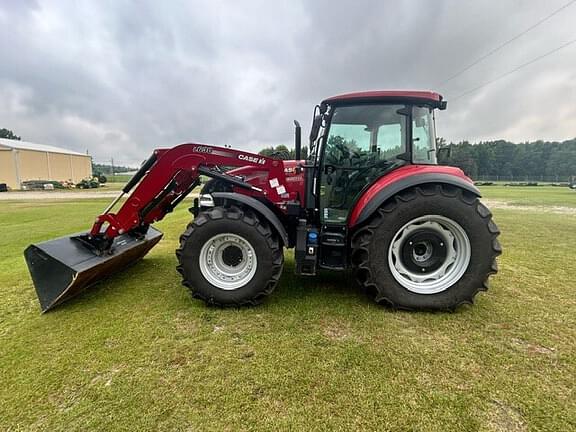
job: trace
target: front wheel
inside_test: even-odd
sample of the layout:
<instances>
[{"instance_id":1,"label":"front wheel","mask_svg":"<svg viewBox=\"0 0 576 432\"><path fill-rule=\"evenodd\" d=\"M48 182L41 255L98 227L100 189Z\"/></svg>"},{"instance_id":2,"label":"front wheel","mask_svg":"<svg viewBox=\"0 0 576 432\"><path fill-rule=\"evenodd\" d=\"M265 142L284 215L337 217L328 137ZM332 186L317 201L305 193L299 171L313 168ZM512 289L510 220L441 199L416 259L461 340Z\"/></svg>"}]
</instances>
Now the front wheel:
<instances>
[{"instance_id":1,"label":"front wheel","mask_svg":"<svg viewBox=\"0 0 576 432\"><path fill-rule=\"evenodd\" d=\"M357 280L379 302L406 309L435 309L452 310L462 304L471 303L478 292L488 288L487 281L489 276L497 271L496 257L502 252L497 238L499 230L492 220L490 211L480 203L476 196L466 191L445 185L424 185L398 194L380 209L365 227L354 234L352 258Z\"/></svg>"},{"instance_id":2,"label":"front wheel","mask_svg":"<svg viewBox=\"0 0 576 432\"><path fill-rule=\"evenodd\" d=\"M199 214L182 235L180 239L180 247L176 252L179 262L178 271L182 274L183 284L190 289L194 297L202 300L211 305L228 306L254 305L259 303L274 290L281 275L283 264L282 244L266 222L262 220L253 212L235 207L229 208L215 207Z\"/></svg>"}]
</instances>

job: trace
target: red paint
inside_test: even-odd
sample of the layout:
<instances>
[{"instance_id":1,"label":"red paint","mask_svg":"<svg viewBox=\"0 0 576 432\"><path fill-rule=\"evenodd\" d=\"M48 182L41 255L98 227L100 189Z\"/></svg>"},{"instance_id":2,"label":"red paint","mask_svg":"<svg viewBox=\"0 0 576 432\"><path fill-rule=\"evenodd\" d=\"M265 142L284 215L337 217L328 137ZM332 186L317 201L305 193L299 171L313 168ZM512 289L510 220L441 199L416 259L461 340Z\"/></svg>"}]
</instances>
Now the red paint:
<instances>
[{"instance_id":1,"label":"red paint","mask_svg":"<svg viewBox=\"0 0 576 432\"><path fill-rule=\"evenodd\" d=\"M201 144L187 143L172 148L154 150L157 157L156 162L132 192L130 196L116 213L110 213L99 216L91 231L92 236L100 234L103 224L108 223L104 233L110 239L144 224L151 224L164 218L167 206L190 188L198 176L198 167L236 166L244 168L235 171L247 176L247 181L262 189L262 192L251 191L244 189L238 190L239 193L263 197L282 210L287 201L294 200L303 192L303 186L295 182L286 182L285 166L292 164L251 153L225 148ZM159 195L173 179L178 185L158 203L153 210L141 218L140 212ZM280 196L276 188L270 186L271 179L277 179L278 183L286 188L287 193Z\"/></svg>"},{"instance_id":2,"label":"red paint","mask_svg":"<svg viewBox=\"0 0 576 432\"><path fill-rule=\"evenodd\" d=\"M421 174L445 174L457 177L466 181L473 183L471 179L465 175L461 169L455 167L432 165L409 165L401 167L382 177L366 190L357 202L350 216L348 224L350 227L354 226L365 206L383 189L405 178Z\"/></svg>"},{"instance_id":3,"label":"red paint","mask_svg":"<svg viewBox=\"0 0 576 432\"><path fill-rule=\"evenodd\" d=\"M279 161L277 161L282 167L285 178L282 184L284 185L289 196L288 198L283 198L282 201L302 200L305 195L304 175L302 170L297 170L297 165L306 163L305 161L287 160ZM245 181L257 187L264 188L270 188L269 181L275 177L270 177L270 173L263 169L259 169L253 166L245 166L228 171L229 174L243 176ZM234 187L234 191L240 193L252 195L246 189Z\"/></svg>"},{"instance_id":4,"label":"red paint","mask_svg":"<svg viewBox=\"0 0 576 432\"><path fill-rule=\"evenodd\" d=\"M389 90L385 90L381 91L368 91L348 93L334 96L324 100L323 102L329 103L350 102L357 100L369 100L380 101L406 99L419 100L431 102L436 105L442 101L442 96L436 92L428 91Z\"/></svg>"}]
</instances>

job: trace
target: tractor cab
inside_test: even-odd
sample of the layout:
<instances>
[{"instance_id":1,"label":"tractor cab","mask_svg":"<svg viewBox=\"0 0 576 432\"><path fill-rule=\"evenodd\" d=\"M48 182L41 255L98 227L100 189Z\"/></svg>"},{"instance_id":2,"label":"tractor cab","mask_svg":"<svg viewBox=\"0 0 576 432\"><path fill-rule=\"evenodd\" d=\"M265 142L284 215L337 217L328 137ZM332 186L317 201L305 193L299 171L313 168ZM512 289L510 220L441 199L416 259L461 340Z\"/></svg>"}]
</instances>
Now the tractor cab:
<instances>
[{"instance_id":1,"label":"tractor cab","mask_svg":"<svg viewBox=\"0 0 576 432\"><path fill-rule=\"evenodd\" d=\"M315 166L315 182L308 182L307 187L311 188L308 198L313 199L315 208L320 209L318 216L322 224L337 224L346 225L352 208L364 189L386 173L408 164L437 164L434 112L435 108L445 109L446 104L437 93L421 92L381 91L346 94L327 99L316 107L310 139L310 159L307 166Z\"/></svg>"},{"instance_id":2,"label":"tractor cab","mask_svg":"<svg viewBox=\"0 0 576 432\"><path fill-rule=\"evenodd\" d=\"M316 264L326 269L345 269L348 264L350 218L366 190L392 171L407 165L437 165L434 109L445 109L446 104L438 93L420 91L379 91L344 94L327 99L315 108L310 137L310 154L306 166L306 204L318 228L318 236L320 240L319 255L298 261L310 264L297 268L303 273L315 273ZM296 150L298 155L299 139L296 139Z\"/></svg>"}]
</instances>

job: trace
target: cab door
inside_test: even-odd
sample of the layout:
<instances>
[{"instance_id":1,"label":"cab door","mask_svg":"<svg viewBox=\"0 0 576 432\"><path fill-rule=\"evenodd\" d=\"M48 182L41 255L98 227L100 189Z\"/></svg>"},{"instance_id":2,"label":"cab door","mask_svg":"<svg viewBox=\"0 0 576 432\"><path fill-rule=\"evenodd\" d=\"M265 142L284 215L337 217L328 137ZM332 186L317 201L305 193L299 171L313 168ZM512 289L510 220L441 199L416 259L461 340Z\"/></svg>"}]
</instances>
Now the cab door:
<instances>
[{"instance_id":1,"label":"cab door","mask_svg":"<svg viewBox=\"0 0 576 432\"><path fill-rule=\"evenodd\" d=\"M394 163L398 162L398 156L406 153L406 111L404 105L378 104L380 105L364 104L362 105L338 106L333 111L326 141L321 165L320 186L320 210L321 222L325 225L344 225L354 203L362 190L390 168Z\"/></svg>"}]
</instances>

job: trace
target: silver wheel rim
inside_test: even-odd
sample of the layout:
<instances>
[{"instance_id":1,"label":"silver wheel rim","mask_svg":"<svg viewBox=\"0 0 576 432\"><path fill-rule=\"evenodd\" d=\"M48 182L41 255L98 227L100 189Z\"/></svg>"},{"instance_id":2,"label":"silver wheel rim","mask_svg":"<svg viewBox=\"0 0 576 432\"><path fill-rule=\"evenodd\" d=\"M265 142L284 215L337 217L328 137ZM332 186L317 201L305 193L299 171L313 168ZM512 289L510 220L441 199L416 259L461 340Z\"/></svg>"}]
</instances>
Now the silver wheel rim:
<instances>
[{"instance_id":1,"label":"silver wheel rim","mask_svg":"<svg viewBox=\"0 0 576 432\"><path fill-rule=\"evenodd\" d=\"M236 234L227 233L216 235L208 240L201 249L199 259L199 265L201 273L208 282L217 287L224 290L234 290L242 287L252 280L257 268L257 259L255 251L251 244L246 239Z\"/></svg>"},{"instance_id":2,"label":"silver wheel rim","mask_svg":"<svg viewBox=\"0 0 576 432\"><path fill-rule=\"evenodd\" d=\"M469 238L463 228L453 220L439 215L427 215L412 220L403 226L395 235L390 245L388 253L388 261L391 272L396 281L409 291L420 294L435 294L446 290L458 282L468 268L471 256L471 250ZM434 265L427 268L425 266L434 258Z\"/></svg>"}]
</instances>

